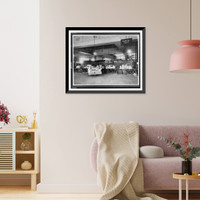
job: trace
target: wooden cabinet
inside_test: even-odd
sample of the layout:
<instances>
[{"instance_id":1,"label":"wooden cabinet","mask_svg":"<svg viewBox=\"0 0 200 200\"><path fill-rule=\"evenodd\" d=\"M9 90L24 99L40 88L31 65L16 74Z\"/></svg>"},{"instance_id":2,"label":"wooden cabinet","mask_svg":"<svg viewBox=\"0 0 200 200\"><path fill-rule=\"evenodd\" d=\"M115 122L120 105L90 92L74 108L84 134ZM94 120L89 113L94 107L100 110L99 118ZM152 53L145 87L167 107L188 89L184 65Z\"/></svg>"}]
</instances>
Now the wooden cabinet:
<instances>
[{"instance_id":1,"label":"wooden cabinet","mask_svg":"<svg viewBox=\"0 0 200 200\"><path fill-rule=\"evenodd\" d=\"M38 130L34 129L14 129L12 130L0 130L0 174L30 174L31 176L31 188L32 190L36 190L37 179L37 175L38 175L40 171L39 162L39 151L40 153L39 146L39 134ZM25 133L30 133L31 135L30 144L31 142L31 148L28 150L22 150L21 147L23 140L22 135ZM32 168L29 170L25 170L21 169L21 165L24 161L28 161L32 164Z\"/></svg>"}]
</instances>

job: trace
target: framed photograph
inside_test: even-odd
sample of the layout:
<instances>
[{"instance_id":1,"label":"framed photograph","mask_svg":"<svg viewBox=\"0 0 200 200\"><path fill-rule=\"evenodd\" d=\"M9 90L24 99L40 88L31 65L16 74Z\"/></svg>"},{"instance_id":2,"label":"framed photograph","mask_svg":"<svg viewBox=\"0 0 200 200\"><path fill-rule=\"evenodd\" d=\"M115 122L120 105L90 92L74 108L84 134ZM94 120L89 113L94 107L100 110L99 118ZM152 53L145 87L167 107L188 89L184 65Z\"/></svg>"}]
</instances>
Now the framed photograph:
<instances>
[{"instance_id":1,"label":"framed photograph","mask_svg":"<svg viewBox=\"0 0 200 200\"><path fill-rule=\"evenodd\" d=\"M107 28L71 27L66 27L66 93L119 93L145 93L145 27L131 27Z\"/></svg>"}]
</instances>

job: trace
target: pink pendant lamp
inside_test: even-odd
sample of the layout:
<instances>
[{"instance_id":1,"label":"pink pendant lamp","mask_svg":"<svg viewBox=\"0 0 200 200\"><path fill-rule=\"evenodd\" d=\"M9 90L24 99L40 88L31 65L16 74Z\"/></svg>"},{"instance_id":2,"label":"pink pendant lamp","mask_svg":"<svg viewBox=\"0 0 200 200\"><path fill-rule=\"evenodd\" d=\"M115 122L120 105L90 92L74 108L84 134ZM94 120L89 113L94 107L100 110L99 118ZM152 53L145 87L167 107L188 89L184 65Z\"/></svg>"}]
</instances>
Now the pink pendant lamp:
<instances>
[{"instance_id":1,"label":"pink pendant lamp","mask_svg":"<svg viewBox=\"0 0 200 200\"><path fill-rule=\"evenodd\" d=\"M177 50L171 55L170 64L170 71L184 70L199 69L200 69L200 40L191 40L191 0L190 1L190 40L187 40L178 42L178 44L182 46L182 47Z\"/></svg>"}]
</instances>

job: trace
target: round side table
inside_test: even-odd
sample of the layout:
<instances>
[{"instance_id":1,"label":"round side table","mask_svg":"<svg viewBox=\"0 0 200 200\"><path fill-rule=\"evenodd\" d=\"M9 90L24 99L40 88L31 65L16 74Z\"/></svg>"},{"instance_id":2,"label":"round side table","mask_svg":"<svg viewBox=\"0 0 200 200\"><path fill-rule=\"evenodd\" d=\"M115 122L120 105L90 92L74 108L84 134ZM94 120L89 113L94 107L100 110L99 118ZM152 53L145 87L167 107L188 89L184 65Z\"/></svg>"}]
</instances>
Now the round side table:
<instances>
[{"instance_id":1,"label":"round side table","mask_svg":"<svg viewBox=\"0 0 200 200\"><path fill-rule=\"evenodd\" d=\"M200 180L200 176L196 175L183 175L180 173L174 173L173 176L174 179L178 179L179 181L179 200L182 200L182 180L185 180L186 182L186 200L189 200L189 192L188 194L189 189L188 184L189 180Z\"/></svg>"}]
</instances>

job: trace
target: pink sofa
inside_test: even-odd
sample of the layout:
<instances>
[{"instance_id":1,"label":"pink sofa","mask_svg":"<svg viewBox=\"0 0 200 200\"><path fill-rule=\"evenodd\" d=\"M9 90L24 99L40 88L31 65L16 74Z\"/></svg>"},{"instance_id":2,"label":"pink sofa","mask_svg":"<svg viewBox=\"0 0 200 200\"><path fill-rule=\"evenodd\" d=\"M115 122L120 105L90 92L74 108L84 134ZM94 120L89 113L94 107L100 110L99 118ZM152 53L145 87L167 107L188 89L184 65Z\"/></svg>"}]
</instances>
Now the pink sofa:
<instances>
[{"instance_id":1,"label":"pink sofa","mask_svg":"<svg viewBox=\"0 0 200 200\"><path fill-rule=\"evenodd\" d=\"M175 172L181 172L181 163L182 159L178 155L176 151L172 148L168 148L164 142L160 141L157 137L159 136L163 136L167 138L171 136L177 137L178 141L183 135L183 133L191 133L190 138L192 141L192 146L200 146L200 126L147 126L141 125L139 129L140 131L140 146L153 145L161 147L164 151L164 158L142 158L144 173L144 184L145 190L173 190L178 189L178 180L173 179L171 175ZM97 173L97 166L96 162L98 146L96 140L94 140L91 147L90 157L92 166ZM192 160L193 171L200 172L200 157ZM189 181L189 188L192 190L196 190L200 189L200 181ZM184 188L185 183L182 187Z\"/></svg>"}]
</instances>

